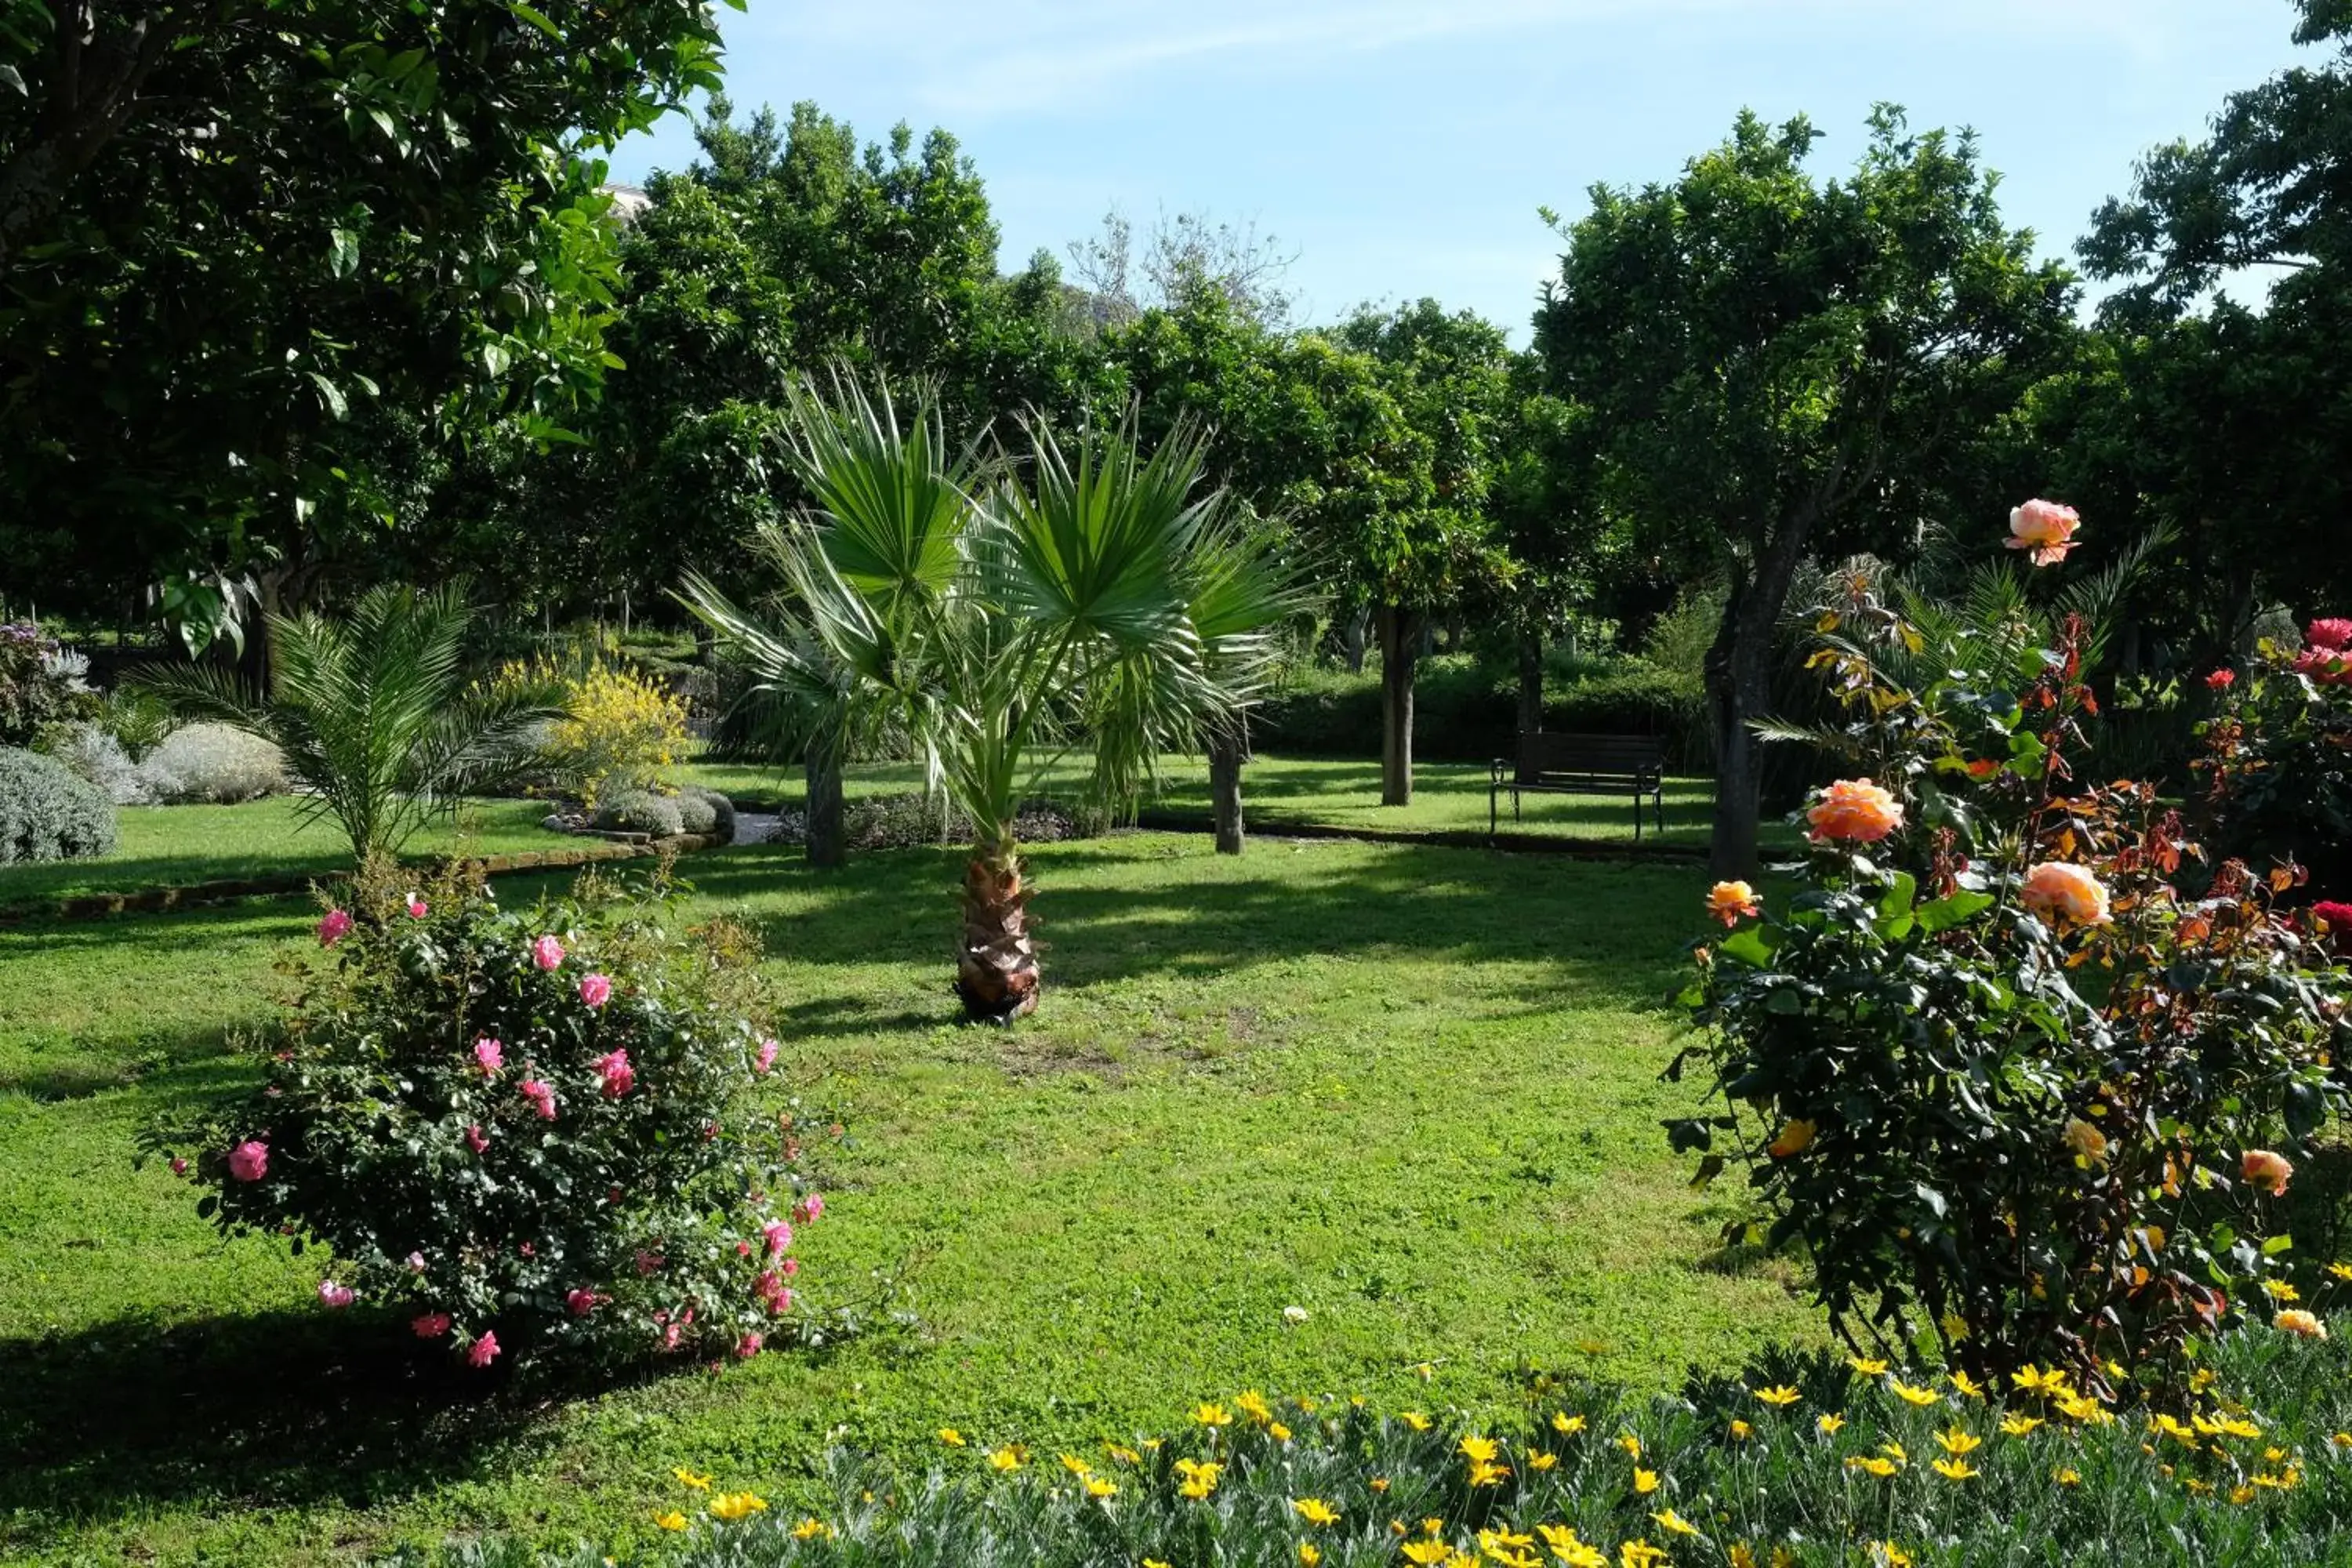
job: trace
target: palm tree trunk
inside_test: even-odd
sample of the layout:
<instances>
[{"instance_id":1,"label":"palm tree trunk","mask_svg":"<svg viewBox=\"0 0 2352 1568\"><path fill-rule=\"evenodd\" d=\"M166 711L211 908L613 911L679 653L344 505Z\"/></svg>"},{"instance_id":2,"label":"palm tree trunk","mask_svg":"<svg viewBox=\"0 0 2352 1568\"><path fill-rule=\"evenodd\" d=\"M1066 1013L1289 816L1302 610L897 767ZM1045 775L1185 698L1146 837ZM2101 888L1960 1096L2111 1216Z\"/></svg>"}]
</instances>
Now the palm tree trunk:
<instances>
[{"instance_id":1,"label":"palm tree trunk","mask_svg":"<svg viewBox=\"0 0 2352 1568\"><path fill-rule=\"evenodd\" d=\"M837 868L845 863L844 819L843 777L835 746L811 742L804 759L807 799L806 853L810 865L821 868Z\"/></svg>"},{"instance_id":2,"label":"palm tree trunk","mask_svg":"<svg viewBox=\"0 0 2352 1568\"><path fill-rule=\"evenodd\" d=\"M1034 1010L1042 983L1034 945L1028 933L1025 906L1029 897L1016 845L1009 835L998 840L983 839L976 845L966 870L962 899L963 932L956 987L969 1019L1006 1024Z\"/></svg>"},{"instance_id":3,"label":"palm tree trunk","mask_svg":"<svg viewBox=\"0 0 2352 1568\"><path fill-rule=\"evenodd\" d=\"M1214 826L1215 852L1221 855L1237 856L1243 853L1244 836L1241 785L1243 766L1247 757L1247 739L1238 721L1230 726L1219 725L1210 733L1207 749Z\"/></svg>"}]
</instances>

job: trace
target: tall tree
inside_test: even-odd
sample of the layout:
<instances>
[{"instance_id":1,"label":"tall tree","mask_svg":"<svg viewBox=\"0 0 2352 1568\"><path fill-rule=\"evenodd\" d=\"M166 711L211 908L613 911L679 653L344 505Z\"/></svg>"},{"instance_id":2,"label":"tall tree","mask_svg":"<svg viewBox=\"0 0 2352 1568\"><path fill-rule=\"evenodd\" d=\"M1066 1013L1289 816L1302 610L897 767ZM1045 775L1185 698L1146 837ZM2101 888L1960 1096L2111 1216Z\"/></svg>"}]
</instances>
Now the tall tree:
<instances>
[{"instance_id":1,"label":"tall tree","mask_svg":"<svg viewBox=\"0 0 2352 1568\"><path fill-rule=\"evenodd\" d=\"M1339 343L1369 355L1380 367L1419 448L1421 470L1412 492L1357 516L1352 536L1334 542L1336 557L1346 562L1372 605L1382 658L1383 717L1382 804L1406 805L1412 800L1413 699L1422 625L1432 610L1457 602L1471 588L1508 574L1512 566L1497 542L1489 502L1513 406L1509 350L1500 330L1469 311L1449 312L1427 298L1389 312L1360 311L1335 333Z\"/></svg>"},{"instance_id":2,"label":"tall tree","mask_svg":"<svg viewBox=\"0 0 2352 1568\"><path fill-rule=\"evenodd\" d=\"M299 582L322 500L366 492L364 464L377 444L357 414L379 401L455 434L504 415L551 436L608 368L600 331L615 271L595 154L718 79L718 24L704 0L616 0L555 22L507 0L142 0L123 5L16 4L0 25L0 549L13 568L66 576L100 605L143 579L252 568L268 590Z\"/></svg>"},{"instance_id":3,"label":"tall tree","mask_svg":"<svg viewBox=\"0 0 2352 1568\"><path fill-rule=\"evenodd\" d=\"M1719 576L1733 585L1706 669L1718 770L1711 858L1721 875L1746 875L1757 866L1760 769L1752 721L1766 716L1775 628L1801 560L1867 547L1899 554L1920 520L1939 513L1939 468L1957 438L2011 409L2070 324L2074 287L2063 268L2032 261L2032 236L2004 226L1972 135L1910 134L1900 110L1883 106L1872 114L1867 149L1848 178L1816 182L1804 168L1820 133L1801 117L1776 129L1744 112L1727 142L1687 163L1680 178L1635 190L1595 186L1591 214L1561 230L1569 247L1535 321L1554 390L1592 409L1606 489L1653 547L1674 557L1687 581Z\"/></svg>"}]
</instances>

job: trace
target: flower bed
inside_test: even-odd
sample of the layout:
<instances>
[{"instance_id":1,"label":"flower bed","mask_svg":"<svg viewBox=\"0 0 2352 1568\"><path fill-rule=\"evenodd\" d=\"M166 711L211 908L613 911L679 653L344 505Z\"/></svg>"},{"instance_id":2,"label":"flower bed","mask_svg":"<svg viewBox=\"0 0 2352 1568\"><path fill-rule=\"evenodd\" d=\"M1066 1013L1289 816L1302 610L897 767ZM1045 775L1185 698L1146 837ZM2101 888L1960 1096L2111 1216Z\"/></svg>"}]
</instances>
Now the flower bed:
<instances>
[{"instance_id":1,"label":"flower bed","mask_svg":"<svg viewBox=\"0 0 2352 1568\"><path fill-rule=\"evenodd\" d=\"M2051 1368L2023 1368L1998 1391L1967 1377L1832 1358L1771 1363L1738 1379L1696 1379L1676 1396L1641 1403L1589 1384L1531 1376L1526 1418L1509 1427L1465 1426L1423 1412L1373 1413L1360 1400L1238 1395L1198 1406L1185 1430L1165 1436L1113 1438L1080 1450L1032 1451L993 1426L940 1429L938 1463L920 1475L896 1474L835 1453L820 1508L795 1507L751 1476L681 1468L650 1533L677 1539L661 1559L707 1568L799 1564L1280 1565L1378 1568L1671 1568L1675 1565L1877 1565L2102 1562L2253 1565L2340 1562L2352 1524L2352 1393L2342 1342L2253 1328L2221 1339L2179 1407L2111 1407ZM457 1552L456 1564L530 1562L528 1554L495 1546Z\"/></svg>"}]
</instances>

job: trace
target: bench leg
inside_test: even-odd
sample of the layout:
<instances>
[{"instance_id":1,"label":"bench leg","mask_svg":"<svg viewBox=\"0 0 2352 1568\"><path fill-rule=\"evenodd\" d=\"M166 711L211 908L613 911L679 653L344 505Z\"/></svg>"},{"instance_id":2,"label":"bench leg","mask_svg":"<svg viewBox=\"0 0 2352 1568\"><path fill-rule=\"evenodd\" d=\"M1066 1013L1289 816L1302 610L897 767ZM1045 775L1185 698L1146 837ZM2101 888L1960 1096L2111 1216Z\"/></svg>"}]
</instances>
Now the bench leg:
<instances>
[{"instance_id":1,"label":"bench leg","mask_svg":"<svg viewBox=\"0 0 2352 1568\"><path fill-rule=\"evenodd\" d=\"M1635 807L1635 824L1636 829L1635 841L1637 845L1641 842L1643 826L1641 798L1637 789L1633 795L1633 801Z\"/></svg>"},{"instance_id":2,"label":"bench leg","mask_svg":"<svg viewBox=\"0 0 2352 1568\"><path fill-rule=\"evenodd\" d=\"M1515 824L1522 821L1521 794L1517 789L1514 788L1512 792L1514 804L1514 815Z\"/></svg>"},{"instance_id":3,"label":"bench leg","mask_svg":"<svg viewBox=\"0 0 2352 1568\"><path fill-rule=\"evenodd\" d=\"M1498 791L1490 785L1490 818L1489 836L1491 841L1496 835L1498 826Z\"/></svg>"}]
</instances>

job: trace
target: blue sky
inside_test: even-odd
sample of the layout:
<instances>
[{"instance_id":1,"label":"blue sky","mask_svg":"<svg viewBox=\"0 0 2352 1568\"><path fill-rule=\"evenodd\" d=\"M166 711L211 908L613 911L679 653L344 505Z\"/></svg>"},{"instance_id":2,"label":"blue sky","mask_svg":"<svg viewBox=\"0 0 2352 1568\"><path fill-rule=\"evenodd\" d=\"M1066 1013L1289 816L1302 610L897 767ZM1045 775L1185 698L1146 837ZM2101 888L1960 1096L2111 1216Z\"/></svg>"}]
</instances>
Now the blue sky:
<instances>
[{"instance_id":1,"label":"blue sky","mask_svg":"<svg viewBox=\"0 0 2352 1568\"><path fill-rule=\"evenodd\" d=\"M2227 91L2256 82L2295 58L2286 0L1187 0L1182 4L1082 4L1076 0L751 0L749 14L724 12L730 94L743 107L812 99L874 140L898 120L952 131L979 166L1002 229L1004 266L1094 232L1114 205L1142 225L1164 208L1255 222L1298 255L1289 278L1308 320L1334 319L1359 302L1432 296L1505 323L1517 342L1559 247L1535 209L1580 213L1588 185L1661 179L1723 136L1743 105L1776 120L1804 111L1829 133L1814 157L1824 173L1853 161L1872 100L1906 104L1916 126L1970 124L1979 132L2011 223L2035 228L2045 254L2068 255L2097 201L2126 188L2134 159L2150 144L2198 132ZM677 120L614 159L622 179L692 161L691 133Z\"/></svg>"}]
</instances>

